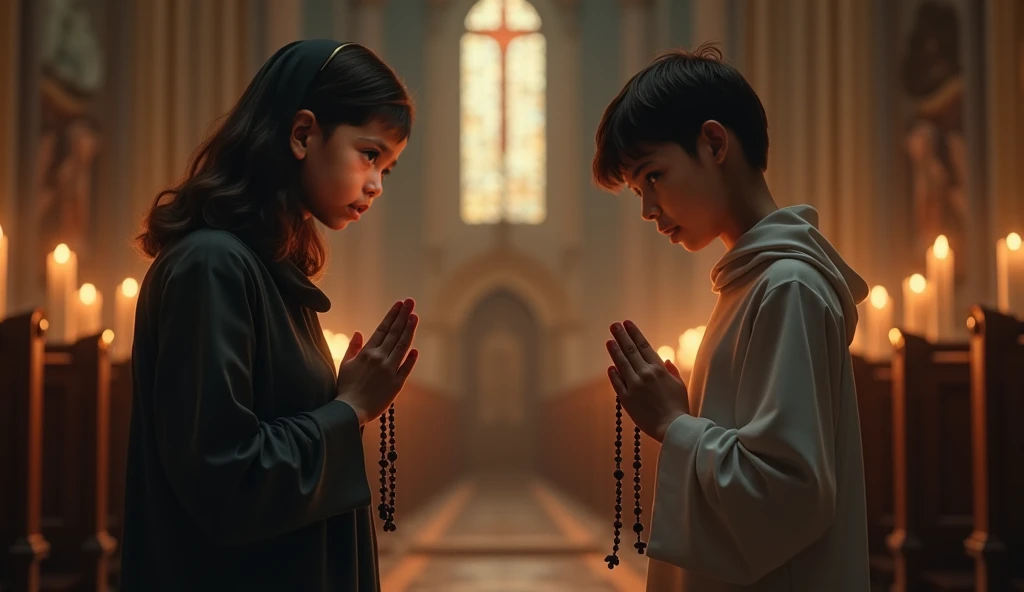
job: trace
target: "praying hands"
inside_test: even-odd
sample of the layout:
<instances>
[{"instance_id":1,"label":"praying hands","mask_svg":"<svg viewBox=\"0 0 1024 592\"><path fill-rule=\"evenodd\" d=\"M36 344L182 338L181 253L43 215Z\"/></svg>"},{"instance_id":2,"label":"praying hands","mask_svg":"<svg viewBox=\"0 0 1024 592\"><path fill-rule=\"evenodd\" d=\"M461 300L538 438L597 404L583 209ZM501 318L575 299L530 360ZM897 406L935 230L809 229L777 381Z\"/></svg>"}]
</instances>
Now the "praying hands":
<instances>
[{"instance_id":1,"label":"praying hands","mask_svg":"<svg viewBox=\"0 0 1024 592\"><path fill-rule=\"evenodd\" d=\"M672 361L662 361L637 326L629 320L625 324L615 323L611 326L612 340L608 340L606 345L614 365L608 368L609 378L622 407L638 427L658 442L662 442L668 428L675 419L682 415L689 414L689 408L687 388Z\"/></svg>"}]
</instances>

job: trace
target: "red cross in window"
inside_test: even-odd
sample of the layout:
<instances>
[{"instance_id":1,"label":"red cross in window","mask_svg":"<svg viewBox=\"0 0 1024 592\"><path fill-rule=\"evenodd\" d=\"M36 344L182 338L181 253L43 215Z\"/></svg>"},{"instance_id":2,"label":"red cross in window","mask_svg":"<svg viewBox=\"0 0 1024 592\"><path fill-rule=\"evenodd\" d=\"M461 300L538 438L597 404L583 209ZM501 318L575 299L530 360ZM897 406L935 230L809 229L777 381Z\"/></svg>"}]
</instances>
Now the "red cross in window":
<instances>
[{"instance_id":1,"label":"red cross in window","mask_svg":"<svg viewBox=\"0 0 1024 592\"><path fill-rule=\"evenodd\" d=\"M505 112L506 90L506 74L507 70L506 55L508 47L513 40L519 37L531 34L531 31L516 31L508 28L506 18L507 0L500 0L501 7L500 12L501 18L499 26L492 30L481 30L475 32L493 38L499 44L501 69L500 74L500 82L501 90L499 94L500 136L502 155L506 152L506 121Z\"/></svg>"}]
</instances>

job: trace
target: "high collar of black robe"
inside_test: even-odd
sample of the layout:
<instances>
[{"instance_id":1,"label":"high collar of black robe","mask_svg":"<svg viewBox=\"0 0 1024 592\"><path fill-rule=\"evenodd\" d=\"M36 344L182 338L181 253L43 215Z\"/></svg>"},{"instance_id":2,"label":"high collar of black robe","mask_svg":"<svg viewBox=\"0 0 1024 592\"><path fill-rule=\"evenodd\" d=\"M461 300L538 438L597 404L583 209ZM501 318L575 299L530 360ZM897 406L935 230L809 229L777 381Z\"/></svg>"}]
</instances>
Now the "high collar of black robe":
<instances>
[{"instance_id":1,"label":"high collar of black robe","mask_svg":"<svg viewBox=\"0 0 1024 592\"><path fill-rule=\"evenodd\" d=\"M289 297L294 298L302 305L320 313L327 313L331 307L331 303L328 297L293 263L287 260L268 263L267 267L279 289Z\"/></svg>"}]
</instances>

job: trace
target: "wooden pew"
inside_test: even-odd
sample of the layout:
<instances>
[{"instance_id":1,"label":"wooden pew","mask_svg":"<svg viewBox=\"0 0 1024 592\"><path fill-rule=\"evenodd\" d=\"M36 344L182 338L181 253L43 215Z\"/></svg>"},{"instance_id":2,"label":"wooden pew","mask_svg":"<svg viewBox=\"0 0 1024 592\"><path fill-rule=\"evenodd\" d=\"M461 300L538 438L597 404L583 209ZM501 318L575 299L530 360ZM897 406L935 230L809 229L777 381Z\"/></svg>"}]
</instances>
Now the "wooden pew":
<instances>
[{"instance_id":1,"label":"wooden pew","mask_svg":"<svg viewBox=\"0 0 1024 592\"><path fill-rule=\"evenodd\" d=\"M865 471L865 483L872 582L879 590L888 590L893 578L893 562L885 542L886 536L893 530L892 427L891 367L889 361L870 361L855 354L852 358L858 400Z\"/></svg>"},{"instance_id":2,"label":"wooden pew","mask_svg":"<svg viewBox=\"0 0 1024 592\"><path fill-rule=\"evenodd\" d=\"M109 464L108 515L107 530L114 540L122 540L127 454L131 408L133 393L131 358L125 360L111 363L110 369L109 456ZM113 589L118 588L120 568L120 553L115 553L108 562L110 584Z\"/></svg>"},{"instance_id":3,"label":"wooden pew","mask_svg":"<svg viewBox=\"0 0 1024 592\"><path fill-rule=\"evenodd\" d=\"M894 528L886 540L894 561L894 590L904 592L923 590L971 590L973 585L970 561L963 551L963 540L971 533L972 517L970 417L970 368L968 343L931 343L919 336L903 333L895 345L892 361Z\"/></svg>"},{"instance_id":4,"label":"wooden pew","mask_svg":"<svg viewBox=\"0 0 1024 592\"><path fill-rule=\"evenodd\" d=\"M107 562L116 545L106 530L107 512L110 366L105 343L96 334L69 345L48 344L45 351L44 382L44 432L42 516L43 532L52 545L51 557L43 563L42 590L73 590L85 592L107 592Z\"/></svg>"},{"instance_id":5,"label":"wooden pew","mask_svg":"<svg viewBox=\"0 0 1024 592\"><path fill-rule=\"evenodd\" d=\"M972 309L968 322L971 333L971 415L973 454L974 530L964 543L966 553L974 559L976 592L1024 591L1024 473L1019 456L1024 452L1024 430L1020 422L1024 415L1024 324L1017 319L977 305Z\"/></svg>"},{"instance_id":6,"label":"wooden pew","mask_svg":"<svg viewBox=\"0 0 1024 592\"><path fill-rule=\"evenodd\" d=\"M16 592L34 592L39 589L40 563L49 553L49 545L41 531L41 513L43 417L43 364L46 324L42 311L37 309L0 322L0 451L0 581L0 588Z\"/></svg>"}]
</instances>

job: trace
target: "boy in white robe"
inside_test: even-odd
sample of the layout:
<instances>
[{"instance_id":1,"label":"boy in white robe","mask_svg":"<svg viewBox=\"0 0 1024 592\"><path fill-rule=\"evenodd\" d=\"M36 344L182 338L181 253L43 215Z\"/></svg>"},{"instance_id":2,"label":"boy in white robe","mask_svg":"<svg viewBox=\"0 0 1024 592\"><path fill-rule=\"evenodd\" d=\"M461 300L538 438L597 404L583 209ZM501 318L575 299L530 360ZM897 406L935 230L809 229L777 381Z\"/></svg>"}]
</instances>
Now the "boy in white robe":
<instances>
[{"instance_id":1,"label":"boy in white robe","mask_svg":"<svg viewBox=\"0 0 1024 592\"><path fill-rule=\"evenodd\" d=\"M612 191L628 185L641 199L642 218L656 223L661 234L695 252L719 237L729 250L710 273L718 298L687 385L670 362L664 364L637 327L628 321L611 325L609 377L626 413L646 433L661 443L649 542L648 592L865 592L870 588L861 436L849 347L857 324L857 304L867 296L867 287L817 229L817 214L809 205L778 209L765 182L768 142L766 114L756 94L738 71L722 62L718 50L704 46L692 53L676 51L663 55L635 76L607 109L598 131L594 171L596 182Z\"/></svg>"}]
</instances>

